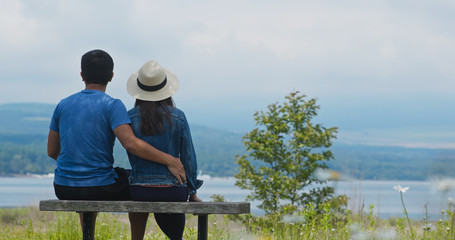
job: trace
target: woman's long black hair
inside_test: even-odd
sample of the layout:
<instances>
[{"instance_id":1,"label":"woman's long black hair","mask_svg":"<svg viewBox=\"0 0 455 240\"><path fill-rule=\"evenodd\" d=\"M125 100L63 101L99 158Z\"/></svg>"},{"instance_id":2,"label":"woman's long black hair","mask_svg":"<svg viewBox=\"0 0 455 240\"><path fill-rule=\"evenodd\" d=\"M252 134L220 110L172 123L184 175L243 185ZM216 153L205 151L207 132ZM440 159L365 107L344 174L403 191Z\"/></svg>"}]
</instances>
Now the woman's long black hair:
<instances>
[{"instance_id":1,"label":"woman's long black hair","mask_svg":"<svg viewBox=\"0 0 455 240\"><path fill-rule=\"evenodd\" d=\"M142 115L140 126L141 133L147 136L158 135L164 131L164 126L165 120L170 126L171 122L171 118L170 113L168 109L169 106L175 107L172 97L159 101L146 101L137 99L134 106L139 106L141 115Z\"/></svg>"}]
</instances>

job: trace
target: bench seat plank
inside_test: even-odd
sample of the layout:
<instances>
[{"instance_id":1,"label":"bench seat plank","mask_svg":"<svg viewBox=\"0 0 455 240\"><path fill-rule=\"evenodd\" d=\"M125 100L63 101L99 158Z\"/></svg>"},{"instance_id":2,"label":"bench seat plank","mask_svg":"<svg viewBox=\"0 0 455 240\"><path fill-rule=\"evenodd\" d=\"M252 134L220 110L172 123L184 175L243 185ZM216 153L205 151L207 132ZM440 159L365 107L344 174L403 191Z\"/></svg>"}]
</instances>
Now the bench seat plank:
<instances>
[{"instance_id":1,"label":"bench seat plank","mask_svg":"<svg viewBox=\"0 0 455 240\"><path fill-rule=\"evenodd\" d=\"M65 211L88 212L136 212L159 213L177 213L194 214L198 215L198 240L207 240L208 236L207 225L208 214L241 214L250 213L250 202L152 202L130 201L105 201L83 200L65 200L51 199L49 200L41 200L39 206L40 211ZM95 222L91 215L84 213L83 236L83 240L93 240L95 234L92 232Z\"/></svg>"},{"instance_id":2,"label":"bench seat plank","mask_svg":"<svg viewBox=\"0 0 455 240\"><path fill-rule=\"evenodd\" d=\"M250 213L250 202L152 202L130 201L98 201L76 200L52 200L42 200L39 207L41 211L68 211L91 212L138 212L161 213L176 213L199 214L241 214Z\"/></svg>"}]
</instances>

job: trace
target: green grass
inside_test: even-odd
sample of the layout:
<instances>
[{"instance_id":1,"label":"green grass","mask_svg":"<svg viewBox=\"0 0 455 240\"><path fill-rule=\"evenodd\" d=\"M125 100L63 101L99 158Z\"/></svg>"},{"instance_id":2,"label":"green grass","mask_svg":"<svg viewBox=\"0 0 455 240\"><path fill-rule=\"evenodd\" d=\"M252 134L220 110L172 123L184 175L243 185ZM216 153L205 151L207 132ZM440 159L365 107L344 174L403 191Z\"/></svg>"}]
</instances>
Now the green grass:
<instances>
[{"instance_id":1,"label":"green grass","mask_svg":"<svg viewBox=\"0 0 455 240\"><path fill-rule=\"evenodd\" d=\"M261 217L254 217L250 215L243 215L235 217L216 215L209 215L209 239L257 239L264 240L287 239L291 240L296 239L400 239L419 239L430 240L455 239L455 235L453 231L453 210L443 212L439 221L429 222L424 219L420 220L411 220L412 232L405 215L401 218L379 219L373 214L374 206L370 206L366 209L357 213L348 210L334 211L327 205L319 210L309 206L299 212L291 214L276 213ZM82 239L82 235L78 215L71 212L41 212L35 207L28 208L0 209L0 239L69 239ZM96 239L130 239L129 221L126 214L99 213L96 228ZM187 215L187 222L184 236L185 240L197 239L197 216ZM150 216L144 239L166 239L164 235L156 225L154 219Z\"/></svg>"},{"instance_id":2,"label":"green grass","mask_svg":"<svg viewBox=\"0 0 455 240\"><path fill-rule=\"evenodd\" d=\"M77 213L69 212L40 212L37 207L23 208L0 209L0 239L4 240L43 239L53 239L78 240L82 239L82 233L79 221L79 217ZM99 213L96 224L95 237L98 240L117 239L122 240L130 239L130 227L127 214ZM239 224L228 220L222 216L211 215L209 218L209 239L239 239L243 236L247 235L246 229ZM153 217L149 217L149 219L144 239L155 240L167 239L162 232L157 226ZM197 239L197 216L191 215L186 215L187 219L186 226L184 233L184 239Z\"/></svg>"}]
</instances>

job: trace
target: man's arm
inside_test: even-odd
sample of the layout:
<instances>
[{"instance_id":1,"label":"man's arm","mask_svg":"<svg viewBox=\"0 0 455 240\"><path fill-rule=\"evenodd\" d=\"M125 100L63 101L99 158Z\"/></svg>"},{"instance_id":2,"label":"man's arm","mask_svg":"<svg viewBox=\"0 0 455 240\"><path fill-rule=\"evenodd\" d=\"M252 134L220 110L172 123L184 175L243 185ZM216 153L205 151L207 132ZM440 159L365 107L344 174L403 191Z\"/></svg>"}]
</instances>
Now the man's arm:
<instances>
[{"instance_id":1,"label":"man's arm","mask_svg":"<svg viewBox=\"0 0 455 240\"><path fill-rule=\"evenodd\" d=\"M59 133L55 131L51 130L49 130L48 139L47 152L49 157L54 158L52 159L57 160L57 158L60 153L60 142Z\"/></svg>"},{"instance_id":2,"label":"man's arm","mask_svg":"<svg viewBox=\"0 0 455 240\"><path fill-rule=\"evenodd\" d=\"M123 147L129 152L135 155L144 159L156 162L167 166L170 172L176 177L181 185L186 180L186 176L184 167L179 159L158 150L149 144L138 138L134 134L131 128L128 124L122 124L114 129L114 133L119 140Z\"/></svg>"}]
</instances>

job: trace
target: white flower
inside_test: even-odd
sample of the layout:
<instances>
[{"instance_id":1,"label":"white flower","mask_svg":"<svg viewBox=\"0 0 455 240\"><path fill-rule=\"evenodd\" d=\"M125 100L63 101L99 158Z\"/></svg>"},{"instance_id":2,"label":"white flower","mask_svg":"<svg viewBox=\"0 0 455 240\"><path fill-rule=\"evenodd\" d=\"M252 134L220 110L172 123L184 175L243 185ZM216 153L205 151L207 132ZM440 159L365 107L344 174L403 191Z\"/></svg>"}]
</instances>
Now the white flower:
<instances>
[{"instance_id":1,"label":"white flower","mask_svg":"<svg viewBox=\"0 0 455 240\"><path fill-rule=\"evenodd\" d=\"M422 228L423 231L435 231L436 229L436 227L431 223L427 224L425 224Z\"/></svg>"},{"instance_id":2,"label":"white flower","mask_svg":"<svg viewBox=\"0 0 455 240\"><path fill-rule=\"evenodd\" d=\"M451 178L445 178L443 179L433 179L431 180L433 187L437 190L445 192L455 189L455 179Z\"/></svg>"},{"instance_id":3,"label":"white flower","mask_svg":"<svg viewBox=\"0 0 455 240\"><path fill-rule=\"evenodd\" d=\"M394 186L394 189L400 192L404 192L403 193L407 191L408 189L409 191L409 187L402 187L401 185L398 185Z\"/></svg>"}]
</instances>

